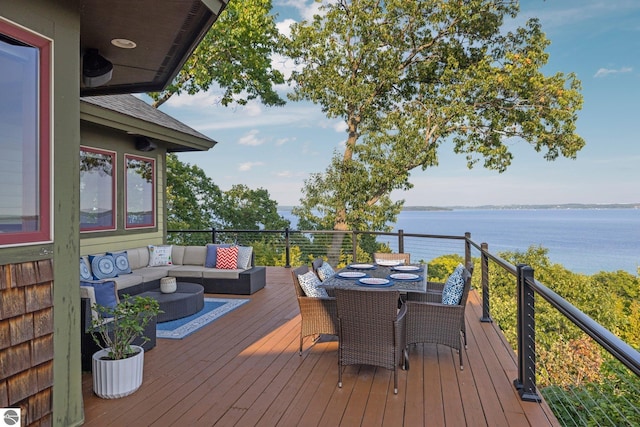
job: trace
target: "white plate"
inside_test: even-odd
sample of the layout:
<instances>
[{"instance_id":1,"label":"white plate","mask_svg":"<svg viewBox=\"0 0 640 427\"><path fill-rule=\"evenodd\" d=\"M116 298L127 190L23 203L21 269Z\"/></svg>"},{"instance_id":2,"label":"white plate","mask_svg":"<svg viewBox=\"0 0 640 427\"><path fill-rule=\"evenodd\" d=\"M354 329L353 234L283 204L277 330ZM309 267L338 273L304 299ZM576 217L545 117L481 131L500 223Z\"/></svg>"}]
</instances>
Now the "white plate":
<instances>
[{"instance_id":1,"label":"white plate","mask_svg":"<svg viewBox=\"0 0 640 427\"><path fill-rule=\"evenodd\" d=\"M361 278L366 276L366 274L362 272L358 272L347 271L338 273L339 278L340 277L347 278Z\"/></svg>"},{"instance_id":2,"label":"white plate","mask_svg":"<svg viewBox=\"0 0 640 427\"><path fill-rule=\"evenodd\" d=\"M398 273L396 274L392 274L388 277L390 277L393 279L402 280L415 280L421 277L415 274L403 273Z\"/></svg>"},{"instance_id":3,"label":"white plate","mask_svg":"<svg viewBox=\"0 0 640 427\"><path fill-rule=\"evenodd\" d=\"M401 265L402 263L402 261L398 260L387 260L379 259L381 260L376 260L376 264L380 265L381 266L385 266L389 267Z\"/></svg>"},{"instance_id":4,"label":"white plate","mask_svg":"<svg viewBox=\"0 0 640 427\"><path fill-rule=\"evenodd\" d=\"M348 266L350 267L348 268L359 269L373 269L375 266L371 264L352 264Z\"/></svg>"},{"instance_id":5,"label":"white plate","mask_svg":"<svg viewBox=\"0 0 640 427\"><path fill-rule=\"evenodd\" d=\"M401 266L397 266L393 269L395 270L400 271L420 271L422 267L410 265L403 265Z\"/></svg>"},{"instance_id":6,"label":"white plate","mask_svg":"<svg viewBox=\"0 0 640 427\"><path fill-rule=\"evenodd\" d=\"M359 280L360 283L370 285L382 285L390 283L391 282L387 279L381 278L363 278Z\"/></svg>"}]
</instances>

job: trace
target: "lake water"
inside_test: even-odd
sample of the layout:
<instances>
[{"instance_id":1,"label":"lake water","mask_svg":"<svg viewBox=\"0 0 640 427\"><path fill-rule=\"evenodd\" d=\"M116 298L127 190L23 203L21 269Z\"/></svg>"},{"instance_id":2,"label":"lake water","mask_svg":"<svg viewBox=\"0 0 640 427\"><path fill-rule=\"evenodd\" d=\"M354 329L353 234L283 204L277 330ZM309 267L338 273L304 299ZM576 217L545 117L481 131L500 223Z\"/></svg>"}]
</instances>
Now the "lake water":
<instances>
[{"instance_id":1,"label":"lake water","mask_svg":"<svg viewBox=\"0 0 640 427\"><path fill-rule=\"evenodd\" d=\"M478 243L487 242L492 253L503 251L525 251L532 245L538 245L548 249L548 256L551 262L561 264L573 272L591 274L603 271L612 271L623 270L636 275L640 261L640 209L505 209L499 210L477 209L458 209L449 211L402 211L399 216L394 231L401 229L406 233L412 233L460 236L469 231L473 240ZM290 212L282 210L281 215L291 220Z\"/></svg>"}]
</instances>

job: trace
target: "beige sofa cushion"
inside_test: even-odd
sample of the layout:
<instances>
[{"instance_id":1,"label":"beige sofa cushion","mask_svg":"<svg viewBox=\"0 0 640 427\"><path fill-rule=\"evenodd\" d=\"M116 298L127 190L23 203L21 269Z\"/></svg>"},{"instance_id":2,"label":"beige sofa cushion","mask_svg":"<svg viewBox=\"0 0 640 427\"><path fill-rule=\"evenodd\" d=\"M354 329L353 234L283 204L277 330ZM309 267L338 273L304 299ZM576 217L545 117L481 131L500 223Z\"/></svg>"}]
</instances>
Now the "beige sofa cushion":
<instances>
[{"instance_id":1,"label":"beige sofa cushion","mask_svg":"<svg viewBox=\"0 0 640 427\"><path fill-rule=\"evenodd\" d=\"M206 246L186 246L185 249L182 265L201 266L203 267L205 265L206 251Z\"/></svg>"},{"instance_id":2,"label":"beige sofa cushion","mask_svg":"<svg viewBox=\"0 0 640 427\"><path fill-rule=\"evenodd\" d=\"M149 252L147 247L139 247L141 248L127 249L127 254L129 262L130 268L134 270L142 268L147 267L149 260Z\"/></svg>"},{"instance_id":3,"label":"beige sofa cushion","mask_svg":"<svg viewBox=\"0 0 640 427\"><path fill-rule=\"evenodd\" d=\"M154 280L158 280L164 277L168 276L169 271L177 267L171 266L158 266L156 267L146 267L135 270L134 274L142 276L144 282L149 282Z\"/></svg>"},{"instance_id":4,"label":"beige sofa cushion","mask_svg":"<svg viewBox=\"0 0 640 427\"><path fill-rule=\"evenodd\" d=\"M173 265L182 265L183 263L185 248L185 246L183 246L173 245L172 252L172 257Z\"/></svg>"},{"instance_id":5,"label":"beige sofa cushion","mask_svg":"<svg viewBox=\"0 0 640 427\"><path fill-rule=\"evenodd\" d=\"M238 279L240 273L244 271L240 269L226 269L206 268L203 272L203 278L234 279Z\"/></svg>"},{"instance_id":6,"label":"beige sofa cushion","mask_svg":"<svg viewBox=\"0 0 640 427\"><path fill-rule=\"evenodd\" d=\"M112 280L116 282L117 289L119 290L123 289L143 283L143 277L135 273L131 273L129 274L124 274L108 280Z\"/></svg>"},{"instance_id":7,"label":"beige sofa cushion","mask_svg":"<svg viewBox=\"0 0 640 427\"><path fill-rule=\"evenodd\" d=\"M201 279L203 276L204 267L196 266L178 266L168 272L169 277L179 277L196 278Z\"/></svg>"}]
</instances>

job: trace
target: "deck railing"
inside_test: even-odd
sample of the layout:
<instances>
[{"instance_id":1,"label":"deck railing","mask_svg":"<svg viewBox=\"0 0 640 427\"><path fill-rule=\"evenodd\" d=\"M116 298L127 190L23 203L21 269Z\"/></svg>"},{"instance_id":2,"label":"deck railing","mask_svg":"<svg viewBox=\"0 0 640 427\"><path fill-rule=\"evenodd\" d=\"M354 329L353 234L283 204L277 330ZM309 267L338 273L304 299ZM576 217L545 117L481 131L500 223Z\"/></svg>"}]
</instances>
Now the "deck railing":
<instances>
[{"instance_id":1,"label":"deck railing","mask_svg":"<svg viewBox=\"0 0 640 427\"><path fill-rule=\"evenodd\" d=\"M314 256L328 256L328 247L337 240L333 237L344 235L337 253L334 249L328 260L335 266L344 265L350 262L362 262L371 261L365 247L367 237L388 246L391 251L410 253L412 260L427 261L443 255L456 254L464 258L465 262L471 262L475 255L479 260L480 268L476 265L475 271L481 272L479 288L483 301L482 322L492 322L490 299L491 288L490 277L490 264L514 277L517 303L517 341L515 350L517 355L518 377L513 380L522 400L541 401L537 386L537 377L541 374L537 363L536 342L536 301L538 296L585 333L631 372L640 378L640 353L559 295L535 279L535 270L530 266L522 264L515 266L489 251L489 244L473 242L470 232L460 236L406 233L402 230L395 232L292 230L212 230L194 230L168 231L170 240L180 241L179 235L200 236L200 241L205 235L210 243L235 242L239 244L252 244L259 249L259 240L277 255L277 263L266 260L262 265L279 265L290 267L292 262L309 263ZM631 395L630 406L637 412L630 419L640 419L640 413ZM260 261L261 255L256 248L256 258ZM294 249L300 253L293 254Z\"/></svg>"}]
</instances>

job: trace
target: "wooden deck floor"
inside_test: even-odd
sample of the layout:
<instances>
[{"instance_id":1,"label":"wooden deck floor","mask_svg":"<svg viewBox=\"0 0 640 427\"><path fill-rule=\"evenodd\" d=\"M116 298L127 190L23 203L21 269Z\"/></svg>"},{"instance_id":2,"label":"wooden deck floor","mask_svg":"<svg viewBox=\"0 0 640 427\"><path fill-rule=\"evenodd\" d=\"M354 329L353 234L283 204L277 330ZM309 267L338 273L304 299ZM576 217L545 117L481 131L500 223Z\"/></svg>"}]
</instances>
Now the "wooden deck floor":
<instances>
[{"instance_id":1,"label":"wooden deck floor","mask_svg":"<svg viewBox=\"0 0 640 427\"><path fill-rule=\"evenodd\" d=\"M520 401L511 382L517 376L515 357L494 324L480 323L481 305L477 294L472 292L467 310L468 349L464 357L465 368L462 372L457 365L457 354L446 347L431 345L417 345L410 350L410 370L399 373L399 394L393 395L392 371L365 366L346 367L341 390L337 386L337 342L328 338L313 345L310 338L305 341L306 350L300 358L297 349L299 334L299 313L289 269L270 267L267 271L267 287L250 297L251 301L183 340L158 339L157 347L145 354L144 382L141 388L131 396L115 400L104 400L93 395L91 373L82 373L86 426L154 426L354 426L540 426L559 425L546 405Z\"/></svg>"}]
</instances>

